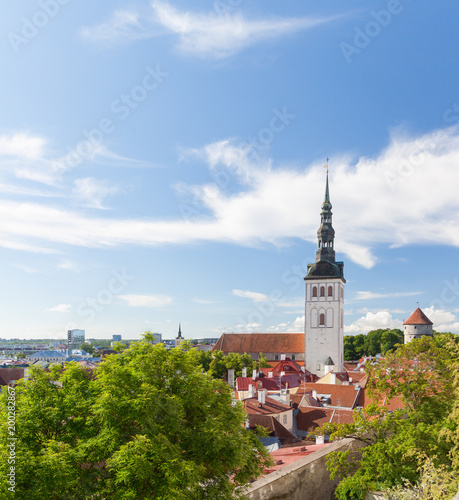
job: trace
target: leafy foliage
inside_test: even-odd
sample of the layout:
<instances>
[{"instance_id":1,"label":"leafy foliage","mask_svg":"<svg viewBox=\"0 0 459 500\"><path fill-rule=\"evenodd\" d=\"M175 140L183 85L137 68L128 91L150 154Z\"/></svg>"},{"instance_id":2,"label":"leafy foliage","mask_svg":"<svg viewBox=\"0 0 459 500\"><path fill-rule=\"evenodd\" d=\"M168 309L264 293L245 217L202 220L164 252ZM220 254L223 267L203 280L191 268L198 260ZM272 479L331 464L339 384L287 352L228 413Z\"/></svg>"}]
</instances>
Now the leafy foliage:
<instances>
[{"instance_id":1,"label":"leafy foliage","mask_svg":"<svg viewBox=\"0 0 459 500\"><path fill-rule=\"evenodd\" d=\"M398 329L378 329L370 331L367 335L362 334L356 335L349 335L344 337L344 359L349 361L359 359L364 356L375 356L376 354L380 354L384 355L395 348L399 344L403 344L404 340L404 336L402 331Z\"/></svg>"},{"instance_id":2,"label":"leafy foliage","mask_svg":"<svg viewBox=\"0 0 459 500\"><path fill-rule=\"evenodd\" d=\"M339 500L362 500L368 490L395 488L406 481L413 486L419 479L427 456L433 467L448 472L458 468L457 457L457 444L459 416L459 406L456 399L451 397L458 386L457 372L459 356L458 345L446 336L439 335L433 338L424 337L401 347L397 351L387 354L384 360L368 368L371 398L375 402L356 414L352 424L330 424L323 429L324 433L331 434L332 439L352 436L367 445L357 455L339 451L331 454L327 464L333 478L338 476L342 479L335 494ZM387 406L398 398L403 407L390 412Z\"/></svg>"},{"instance_id":3,"label":"leafy foliage","mask_svg":"<svg viewBox=\"0 0 459 500\"><path fill-rule=\"evenodd\" d=\"M56 364L49 373L32 367L29 380L20 382L16 389L16 454L16 487L15 498L31 500L85 499L89 498L122 499L154 498L161 499L232 499L237 493L237 488L255 478L271 460L256 436L245 430L245 412L240 404L232 405L230 389L223 381L214 379L196 364L195 352L178 348L168 351L161 345L152 346L147 335L145 340L134 344L124 352L108 356L94 372L84 370L76 363L69 364L64 370ZM5 395L1 394L0 433L6 435ZM4 479L0 484L0 498L9 498ZM0 463L0 475L5 479L7 462ZM7 455L6 442L0 442L0 454Z\"/></svg>"}]
</instances>

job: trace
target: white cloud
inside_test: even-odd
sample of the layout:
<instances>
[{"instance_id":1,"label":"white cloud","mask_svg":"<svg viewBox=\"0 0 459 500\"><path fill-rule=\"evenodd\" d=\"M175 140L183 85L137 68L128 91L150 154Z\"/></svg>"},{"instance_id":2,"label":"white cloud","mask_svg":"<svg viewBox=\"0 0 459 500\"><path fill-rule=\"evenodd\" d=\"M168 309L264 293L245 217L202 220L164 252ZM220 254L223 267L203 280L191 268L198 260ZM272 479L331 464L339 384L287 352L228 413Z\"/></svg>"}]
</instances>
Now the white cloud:
<instances>
[{"instance_id":1,"label":"white cloud","mask_svg":"<svg viewBox=\"0 0 459 500\"><path fill-rule=\"evenodd\" d=\"M60 304L56 306L45 310L52 312L57 312L64 313L69 312L72 307L70 304Z\"/></svg>"},{"instance_id":2,"label":"white cloud","mask_svg":"<svg viewBox=\"0 0 459 500\"><path fill-rule=\"evenodd\" d=\"M112 246L129 243L137 245L182 244L193 242L215 241L250 246L268 243L281 246L298 237L316 244L319 213L324 191L324 174L321 162L303 169L251 160L247 146L236 147L232 141L220 141L193 152L201 155L211 169L218 169L238 180L241 187L228 192L223 185L211 184L193 186L193 195L203 207L202 217L167 219L123 219L90 217L55 206L0 200L0 219L3 223L0 245L44 250L36 241L43 241L91 247ZM390 144L382 153L371 158L360 158L355 164L348 158L336 158L330 180L336 235L335 249L363 267L371 268L377 262L372 250L376 245L439 244L459 247L459 199L456 188L459 183L459 170L453 166L459 163L459 130L454 127L419 138L404 138L394 135ZM428 142L433 144L408 178L402 168L397 184L388 173L398 172L411 151ZM429 192L429 202L419 195Z\"/></svg>"},{"instance_id":3,"label":"white cloud","mask_svg":"<svg viewBox=\"0 0 459 500\"><path fill-rule=\"evenodd\" d=\"M81 35L85 38L93 41L105 43L111 45L124 41L137 40L153 36L153 32L147 28L143 27L140 21L140 13L138 12L124 10L114 11L112 16L105 22L90 28L86 27L81 30Z\"/></svg>"},{"instance_id":4,"label":"white cloud","mask_svg":"<svg viewBox=\"0 0 459 500\"><path fill-rule=\"evenodd\" d=\"M217 303L217 301L204 299L194 298L191 300L195 303L202 304L213 304Z\"/></svg>"},{"instance_id":5,"label":"white cloud","mask_svg":"<svg viewBox=\"0 0 459 500\"><path fill-rule=\"evenodd\" d=\"M102 201L108 196L115 194L119 189L115 186L108 186L106 181L99 180L91 177L85 178L75 180L75 186L72 193L77 203L83 206L100 209L104 208Z\"/></svg>"},{"instance_id":6,"label":"white cloud","mask_svg":"<svg viewBox=\"0 0 459 500\"><path fill-rule=\"evenodd\" d=\"M80 272L80 268L78 264L72 261L66 260L65 260L57 264L57 268L62 270L66 270L74 272Z\"/></svg>"},{"instance_id":7,"label":"white cloud","mask_svg":"<svg viewBox=\"0 0 459 500\"><path fill-rule=\"evenodd\" d=\"M363 333L365 334L372 330L379 329L388 329L402 328L402 321L393 319L392 314L387 311L380 311L375 313L369 312L363 317L362 317L349 326L345 325L343 330L347 334L356 334Z\"/></svg>"},{"instance_id":8,"label":"white cloud","mask_svg":"<svg viewBox=\"0 0 459 500\"><path fill-rule=\"evenodd\" d=\"M366 301L375 299L388 298L404 297L420 295L424 292L400 292L388 293L382 294L384 293L378 293L367 291L357 291L355 296L351 300L364 300Z\"/></svg>"},{"instance_id":9,"label":"white cloud","mask_svg":"<svg viewBox=\"0 0 459 500\"><path fill-rule=\"evenodd\" d=\"M38 270L22 264L11 264L15 267L22 270L27 273L30 274L41 274L42 272Z\"/></svg>"},{"instance_id":10,"label":"white cloud","mask_svg":"<svg viewBox=\"0 0 459 500\"><path fill-rule=\"evenodd\" d=\"M158 36L164 33L171 33L178 37L178 46L181 51L199 57L215 59L221 59L229 57L249 46L271 39L327 23L336 18L323 18L313 17L248 20L239 12L220 14L216 11L209 13L196 13L189 11L181 11L167 2L152 0L151 5L151 12L146 12L141 16L140 12L130 11L117 11L106 21L92 28L86 27L81 31L82 36L87 39L111 45L120 42ZM139 22L142 16L144 23Z\"/></svg>"},{"instance_id":11,"label":"white cloud","mask_svg":"<svg viewBox=\"0 0 459 500\"><path fill-rule=\"evenodd\" d=\"M260 293L256 292L246 291L234 289L235 290L232 290L233 294L239 297L245 298L249 298L255 302L260 302L269 301L270 299L267 295Z\"/></svg>"},{"instance_id":12,"label":"white cloud","mask_svg":"<svg viewBox=\"0 0 459 500\"><path fill-rule=\"evenodd\" d=\"M125 301L131 307L146 307L157 308L165 306L171 304L173 300L172 298L164 295L143 295L127 294L125 295L119 295L118 297Z\"/></svg>"}]
</instances>

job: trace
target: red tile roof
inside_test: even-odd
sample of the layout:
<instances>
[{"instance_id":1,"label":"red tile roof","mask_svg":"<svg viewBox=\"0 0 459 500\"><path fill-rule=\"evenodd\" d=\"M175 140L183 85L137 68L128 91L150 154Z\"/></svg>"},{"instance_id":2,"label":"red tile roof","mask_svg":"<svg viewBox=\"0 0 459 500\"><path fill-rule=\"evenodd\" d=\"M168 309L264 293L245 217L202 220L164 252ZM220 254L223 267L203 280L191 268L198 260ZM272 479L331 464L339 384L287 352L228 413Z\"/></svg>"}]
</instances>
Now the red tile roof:
<instances>
[{"instance_id":1,"label":"red tile roof","mask_svg":"<svg viewBox=\"0 0 459 500\"><path fill-rule=\"evenodd\" d=\"M273 415L285 412L291 410L293 411L293 408L289 406L275 400L269 397L265 397L265 404L260 405L258 398L248 398L243 401L246 408L247 413L250 414Z\"/></svg>"},{"instance_id":2,"label":"red tile roof","mask_svg":"<svg viewBox=\"0 0 459 500\"><path fill-rule=\"evenodd\" d=\"M339 406L343 408L348 408L352 409L356 406L359 393L359 390L353 385L346 386L342 385L305 383L301 385L300 389L298 390L297 395L301 394L303 390L306 392L317 391L317 395L329 395L330 399L329 406Z\"/></svg>"},{"instance_id":3,"label":"red tile roof","mask_svg":"<svg viewBox=\"0 0 459 500\"><path fill-rule=\"evenodd\" d=\"M24 378L25 368L14 367L16 368L0 368L0 386L5 386L20 379Z\"/></svg>"},{"instance_id":4,"label":"red tile roof","mask_svg":"<svg viewBox=\"0 0 459 500\"><path fill-rule=\"evenodd\" d=\"M294 374L295 375L286 375L282 377L275 377L271 378L267 377L259 377L254 381L252 377L237 377L236 381L237 383L237 391L248 391L249 385L255 385L256 388L263 388L269 391L278 391L281 387L282 389L286 388L286 384L291 388L295 387L299 387L303 381L299 376Z\"/></svg>"},{"instance_id":5,"label":"red tile roof","mask_svg":"<svg viewBox=\"0 0 459 500\"><path fill-rule=\"evenodd\" d=\"M353 411L348 409L322 408L315 408L301 407L297 415L297 429L303 431L308 431L314 428L320 427L327 423L352 423L353 419Z\"/></svg>"},{"instance_id":6,"label":"red tile roof","mask_svg":"<svg viewBox=\"0 0 459 500\"><path fill-rule=\"evenodd\" d=\"M250 414L248 416L249 423L249 427L253 428L258 425L263 427L280 439L283 444L286 442L294 443L300 441L292 434L274 417L270 415Z\"/></svg>"},{"instance_id":7,"label":"red tile roof","mask_svg":"<svg viewBox=\"0 0 459 500\"><path fill-rule=\"evenodd\" d=\"M213 350L220 350L226 353L232 352L244 354L245 353L304 353L304 333L226 333L222 335L213 348Z\"/></svg>"},{"instance_id":8,"label":"red tile roof","mask_svg":"<svg viewBox=\"0 0 459 500\"><path fill-rule=\"evenodd\" d=\"M433 324L430 320L419 307L413 312L413 314L402 324L405 325L433 325Z\"/></svg>"}]
</instances>

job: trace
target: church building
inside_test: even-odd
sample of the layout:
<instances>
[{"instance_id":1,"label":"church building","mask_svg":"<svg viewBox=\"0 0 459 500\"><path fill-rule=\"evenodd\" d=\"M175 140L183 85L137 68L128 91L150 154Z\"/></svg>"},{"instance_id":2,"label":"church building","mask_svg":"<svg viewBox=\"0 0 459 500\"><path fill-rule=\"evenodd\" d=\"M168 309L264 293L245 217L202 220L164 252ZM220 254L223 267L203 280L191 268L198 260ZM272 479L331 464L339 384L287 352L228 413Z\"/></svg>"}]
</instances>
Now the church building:
<instances>
[{"instance_id":1,"label":"church building","mask_svg":"<svg viewBox=\"0 0 459 500\"><path fill-rule=\"evenodd\" d=\"M315 263L309 264L305 280L306 288L305 311L305 366L307 370L321 377L332 369L336 372L343 372L344 358L343 338L344 334L344 287L345 281L343 273L344 262L335 262L334 238L335 234L332 224L332 205L330 201L328 174L327 170L325 197L322 205L321 222L318 232L318 246Z\"/></svg>"}]
</instances>

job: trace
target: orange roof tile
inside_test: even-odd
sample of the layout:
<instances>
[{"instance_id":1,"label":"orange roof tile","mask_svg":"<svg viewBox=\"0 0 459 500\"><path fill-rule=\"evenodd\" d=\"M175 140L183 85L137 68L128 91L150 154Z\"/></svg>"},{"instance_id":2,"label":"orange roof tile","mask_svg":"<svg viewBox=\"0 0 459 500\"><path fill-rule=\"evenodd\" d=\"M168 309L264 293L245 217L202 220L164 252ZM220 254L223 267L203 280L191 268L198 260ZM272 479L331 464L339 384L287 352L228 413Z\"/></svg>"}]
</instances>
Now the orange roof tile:
<instances>
[{"instance_id":1,"label":"orange roof tile","mask_svg":"<svg viewBox=\"0 0 459 500\"><path fill-rule=\"evenodd\" d=\"M257 353L261 352L266 353L304 353L304 333L224 333L217 342L212 350L220 350L226 353L232 352L239 353Z\"/></svg>"},{"instance_id":2,"label":"orange roof tile","mask_svg":"<svg viewBox=\"0 0 459 500\"><path fill-rule=\"evenodd\" d=\"M301 394L303 390L306 392L317 391L317 395L329 395L330 399L329 406L348 408L352 409L356 406L359 390L353 385L344 386L346 385L322 384L307 383L301 385L300 389L298 390L297 395Z\"/></svg>"},{"instance_id":3,"label":"orange roof tile","mask_svg":"<svg viewBox=\"0 0 459 500\"><path fill-rule=\"evenodd\" d=\"M433 325L433 324L430 320L419 307L412 313L412 315L402 324L405 325Z\"/></svg>"},{"instance_id":4,"label":"orange roof tile","mask_svg":"<svg viewBox=\"0 0 459 500\"><path fill-rule=\"evenodd\" d=\"M304 431L308 431L313 428L320 427L327 423L352 423L353 419L353 411L345 409L325 408L317 408L301 407L297 415L297 429Z\"/></svg>"},{"instance_id":5,"label":"orange roof tile","mask_svg":"<svg viewBox=\"0 0 459 500\"><path fill-rule=\"evenodd\" d=\"M248 414L253 414L272 415L285 412L291 410L293 411L293 408L269 397L265 397L265 404L260 405L258 398L248 398L243 401Z\"/></svg>"}]
</instances>

